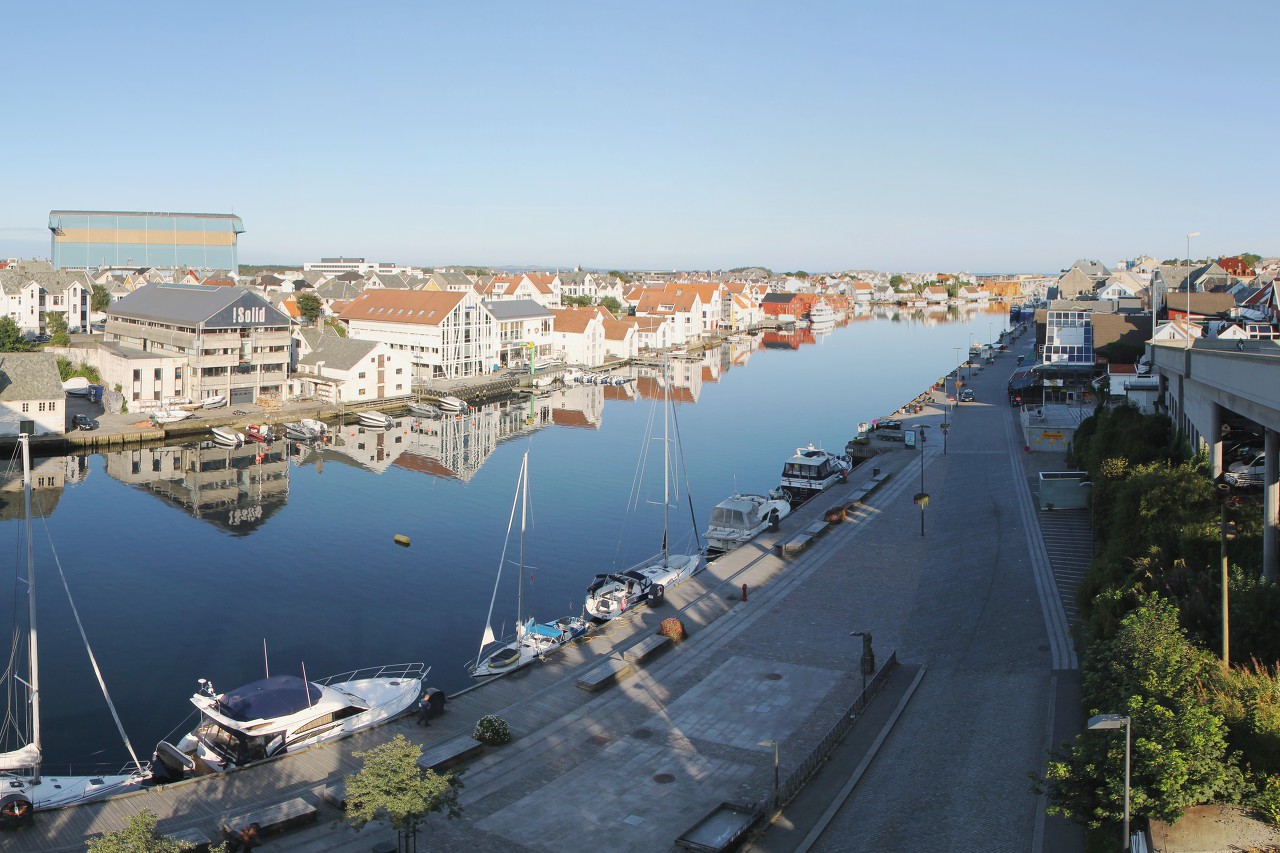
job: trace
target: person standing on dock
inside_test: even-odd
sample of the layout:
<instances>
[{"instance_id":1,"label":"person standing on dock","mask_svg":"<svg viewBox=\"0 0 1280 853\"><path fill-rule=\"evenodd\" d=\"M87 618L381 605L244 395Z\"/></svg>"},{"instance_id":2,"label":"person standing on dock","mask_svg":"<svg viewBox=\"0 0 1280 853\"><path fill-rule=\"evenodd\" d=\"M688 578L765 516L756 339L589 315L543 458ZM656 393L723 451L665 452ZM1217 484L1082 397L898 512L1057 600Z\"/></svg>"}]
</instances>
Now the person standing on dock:
<instances>
[{"instance_id":1,"label":"person standing on dock","mask_svg":"<svg viewBox=\"0 0 1280 853\"><path fill-rule=\"evenodd\" d=\"M431 713L430 698L430 693L424 693L417 705L417 724L421 726L430 726L429 719Z\"/></svg>"}]
</instances>

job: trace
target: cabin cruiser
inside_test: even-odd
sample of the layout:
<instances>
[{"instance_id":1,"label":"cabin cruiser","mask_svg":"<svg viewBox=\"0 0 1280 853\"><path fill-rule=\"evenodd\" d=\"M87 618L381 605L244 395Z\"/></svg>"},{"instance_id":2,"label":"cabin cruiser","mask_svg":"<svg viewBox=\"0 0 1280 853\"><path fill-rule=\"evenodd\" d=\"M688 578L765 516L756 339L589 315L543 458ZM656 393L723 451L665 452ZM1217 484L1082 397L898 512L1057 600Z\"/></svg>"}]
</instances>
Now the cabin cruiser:
<instances>
[{"instance_id":1,"label":"cabin cruiser","mask_svg":"<svg viewBox=\"0 0 1280 853\"><path fill-rule=\"evenodd\" d=\"M664 552L652 560L622 572L597 575L589 586L585 604L586 613L596 620L607 621L642 603L659 604L664 600L666 590L688 579L701 568L701 554L677 555Z\"/></svg>"},{"instance_id":2,"label":"cabin cruiser","mask_svg":"<svg viewBox=\"0 0 1280 853\"><path fill-rule=\"evenodd\" d=\"M773 523L786 517L791 511L790 504L785 500L754 494L736 494L716 505L712 512L710 523L703 537L707 542L709 549L725 552L735 549L761 533Z\"/></svg>"},{"instance_id":3,"label":"cabin cruiser","mask_svg":"<svg viewBox=\"0 0 1280 853\"><path fill-rule=\"evenodd\" d=\"M421 662L358 670L313 682L294 675L273 675L224 693L216 692L211 682L199 678L199 690L190 698L200 715L198 726L175 745L163 742L158 746L154 766L157 776L173 779L210 772L220 772L335 740L390 720L411 707L422 693L422 683L428 671Z\"/></svg>"},{"instance_id":4,"label":"cabin cruiser","mask_svg":"<svg viewBox=\"0 0 1280 853\"><path fill-rule=\"evenodd\" d=\"M359 412L357 416L359 422L362 426L374 428L388 429L394 425L394 421L390 416L378 411L369 410Z\"/></svg>"},{"instance_id":5,"label":"cabin cruiser","mask_svg":"<svg viewBox=\"0 0 1280 853\"><path fill-rule=\"evenodd\" d=\"M244 444L246 436L230 427L220 426L213 426L211 430L215 442L225 446L236 447Z\"/></svg>"},{"instance_id":6,"label":"cabin cruiser","mask_svg":"<svg viewBox=\"0 0 1280 853\"><path fill-rule=\"evenodd\" d=\"M785 463L779 490L789 500L794 502L803 501L845 479L852 468L852 463L848 456L839 456L815 447L810 443L806 448L797 448L794 456Z\"/></svg>"}]
</instances>

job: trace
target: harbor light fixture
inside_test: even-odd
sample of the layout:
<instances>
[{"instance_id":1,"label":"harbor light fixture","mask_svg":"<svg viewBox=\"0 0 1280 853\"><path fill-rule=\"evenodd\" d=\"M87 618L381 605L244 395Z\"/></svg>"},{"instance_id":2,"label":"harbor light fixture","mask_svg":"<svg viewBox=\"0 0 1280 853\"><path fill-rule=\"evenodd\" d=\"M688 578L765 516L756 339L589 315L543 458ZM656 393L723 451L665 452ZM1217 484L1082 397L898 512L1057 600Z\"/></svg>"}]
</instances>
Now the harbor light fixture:
<instances>
[{"instance_id":1,"label":"harbor light fixture","mask_svg":"<svg viewBox=\"0 0 1280 853\"><path fill-rule=\"evenodd\" d=\"M1129 716L1114 714L1102 714L1091 717L1087 724L1088 730L1106 730L1123 728L1125 732L1125 743L1123 833L1123 850L1130 851L1129 814L1130 790L1130 730L1131 720Z\"/></svg>"}]
</instances>

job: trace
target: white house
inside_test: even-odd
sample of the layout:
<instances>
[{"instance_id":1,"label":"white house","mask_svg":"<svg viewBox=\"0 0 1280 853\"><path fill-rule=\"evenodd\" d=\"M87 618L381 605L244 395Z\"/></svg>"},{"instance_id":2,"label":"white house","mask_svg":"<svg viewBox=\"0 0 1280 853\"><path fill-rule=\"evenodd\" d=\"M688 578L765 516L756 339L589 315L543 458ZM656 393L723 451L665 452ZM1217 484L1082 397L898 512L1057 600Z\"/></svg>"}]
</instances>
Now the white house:
<instances>
[{"instance_id":1,"label":"white house","mask_svg":"<svg viewBox=\"0 0 1280 853\"><path fill-rule=\"evenodd\" d=\"M635 318L618 319L611 315L603 319L605 335L605 350L608 357L616 359L630 359L635 357L639 351L637 328L635 323L627 321Z\"/></svg>"},{"instance_id":2,"label":"white house","mask_svg":"<svg viewBox=\"0 0 1280 853\"><path fill-rule=\"evenodd\" d=\"M553 333L554 316L551 310L531 299L484 300L483 305L497 323L497 362L503 366L527 365L531 359L551 357L556 346Z\"/></svg>"},{"instance_id":3,"label":"white house","mask_svg":"<svg viewBox=\"0 0 1280 853\"><path fill-rule=\"evenodd\" d=\"M47 333L47 318L50 313L64 313L68 329L71 333L88 332L91 296L93 283L86 273L67 270L48 271L31 268L20 262L15 268L11 266L0 270L0 312L12 318L18 325L22 332L30 337Z\"/></svg>"},{"instance_id":4,"label":"white house","mask_svg":"<svg viewBox=\"0 0 1280 853\"><path fill-rule=\"evenodd\" d=\"M407 352L393 348L381 341L344 338L332 332L319 337L311 351L299 359L297 371L292 381L300 395L318 398L329 404L363 402L386 398L404 397L412 392L412 367Z\"/></svg>"},{"instance_id":5,"label":"white house","mask_svg":"<svg viewBox=\"0 0 1280 853\"><path fill-rule=\"evenodd\" d=\"M642 291L636 310L636 316L667 317L673 321L671 345L679 346L696 339L714 326L708 327L708 310L697 287L669 284L663 288L647 288ZM718 320L719 313L717 309L716 314Z\"/></svg>"},{"instance_id":6,"label":"white house","mask_svg":"<svg viewBox=\"0 0 1280 853\"><path fill-rule=\"evenodd\" d=\"M605 342L605 317L610 316L606 310L593 308L550 309L554 316L552 336L555 352L561 355L567 363L589 367L597 367L604 363L607 353Z\"/></svg>"},{"instance_id":7,"label":"white house","mask_svg":"<svg viewBox=\"0 0 1280 853\"><path fill-rule=\"evenodd\" d=\"M375 289L363 291L346 305L339 316L348 326L351 337L364 340L379 340L409 355L411 362L417 367L416 374L429 379L450 379L481 375L490 371L497 363L497 322L474 291L464 293L408 290Z\"/></svg>"},{"instance_id":8,"label":"white house","mask_svg":"<svg viewBox=\"0 0 1280 853\"><path fill-rule=\"evenodd\" d=\"M30 435L62 435L65 431L65 396L55 356L51 353L39 352L21 353L0 353L0 435L10 437L24 432Z\"/></svg>"}]
</instances>

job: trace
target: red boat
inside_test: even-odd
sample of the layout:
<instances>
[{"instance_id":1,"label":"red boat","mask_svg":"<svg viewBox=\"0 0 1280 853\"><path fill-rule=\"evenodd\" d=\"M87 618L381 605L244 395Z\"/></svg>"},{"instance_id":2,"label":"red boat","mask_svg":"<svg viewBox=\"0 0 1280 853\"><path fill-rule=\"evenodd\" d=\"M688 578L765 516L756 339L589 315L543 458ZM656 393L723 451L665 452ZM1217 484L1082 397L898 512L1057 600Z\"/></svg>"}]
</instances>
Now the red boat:
<instances>
[{"instance_id":1,"label":"red boat","mask_svg":"<svg viewBox=\"0 0 1280 853\"><path fill-rule=\"evenodd\" d=\"M260 425L248 424L245 429L245 435L247 439L268 444L275 440L276 436L272 433L267 425Z\"/></svg>"}]
</instances>

